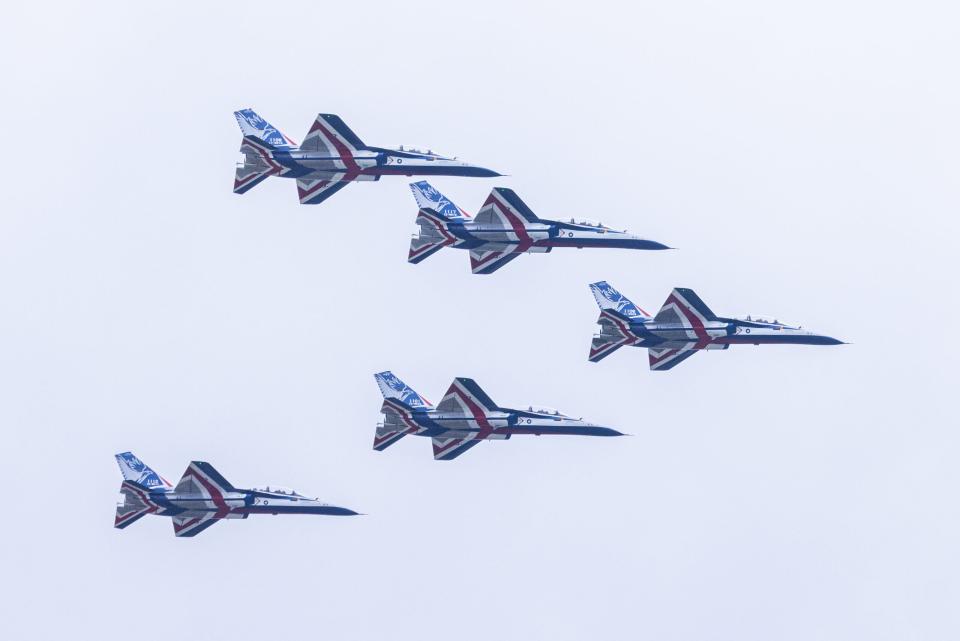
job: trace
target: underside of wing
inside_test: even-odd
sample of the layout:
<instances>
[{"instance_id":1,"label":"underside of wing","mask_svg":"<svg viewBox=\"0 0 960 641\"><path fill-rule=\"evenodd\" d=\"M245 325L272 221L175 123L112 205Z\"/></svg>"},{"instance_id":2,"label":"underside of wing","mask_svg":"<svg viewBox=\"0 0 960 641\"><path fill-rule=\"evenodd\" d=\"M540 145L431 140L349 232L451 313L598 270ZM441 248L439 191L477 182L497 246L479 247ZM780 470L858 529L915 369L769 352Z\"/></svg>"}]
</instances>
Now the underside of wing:
<instances>
[{"instance_id":1,"label":"underside of wing","mask_svg":"<svg viewBox=\"0 0 960 641\"><path fill-rule=\"evenodd\" d=\"M202 532L217 522L218 520L213 512L190 511L182 513L172 518L174 531L177 537L192 537Z\"/></svg>"},{"instance_id":2,"label":"underside of wing","mask_svg":"<svg viewBox=\"0 0 960 641\"><path fill-rule=\"evenodd\" d=\"M691 346L685 346L683 347L670 347L658 349L652 348L648 350L649 356L650 369L654 371L669 370L676 366L694 354L698 351Z\"/></svg>"},{"instance_id":3,"label":"underside of wing","mask_svg":"<svg viewBox=\"0 0 960 641\"><path fill-rule=\"evenodd\" d=\"M473 274L490 274L496 271L521 254L523 252L517 252L510 249L502 251L491 251L471 250L470 253L471 266Z\"/></svg>"},{"instance_id":4,"label":"underside of wing","mask_svg":"<svg viewBox=\"0 0 960 641\"><path fill-rule=\"evenodd\" d=\"M297 179L297 185L300 203L313 205L322 203L331 196L347 185L349 181L342 179L346 176L343 174L332 174L329 178L308 180L306 179Z\"/></svg>"},{"instance_id":5,"label":"underside of wing","mask_svg":"<svg viewBox=\"0 0 960 641\"><path fill-rule=\"evenodd\" d=\"M459 438L433 437L432 441L434 456L435 460L451 460L459 456L482 441L478 440Z\"/></svg>"}]
</instances>

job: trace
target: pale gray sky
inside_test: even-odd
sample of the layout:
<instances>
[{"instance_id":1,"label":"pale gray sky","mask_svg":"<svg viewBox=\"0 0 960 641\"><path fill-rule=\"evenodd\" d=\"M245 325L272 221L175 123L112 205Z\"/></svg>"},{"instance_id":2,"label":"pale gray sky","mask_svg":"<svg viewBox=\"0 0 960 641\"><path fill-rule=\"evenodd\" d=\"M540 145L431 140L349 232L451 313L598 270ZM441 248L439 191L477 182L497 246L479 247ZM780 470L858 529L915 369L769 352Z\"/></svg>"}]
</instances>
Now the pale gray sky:
<instances>
[{"instance_id":1,"label":"pale gray sky","mask_svg":"<svg viewBox=\"0 0 960 641\"><path fill-rule=\"evenodd\" d=\"M769 2L605 3L342 3L27 4L8 7L0 36L6 152L0 158L0 426L4 434L0 636L12 639L266 639L566 640L635 638L668 641L939 640L960 637L960 525L955 341L958 210L958 12L952 3L828 2L772 6ZM350 186L320 207L299 206L293 181L271 179L243 197L230 193L240 134L231 112L248 105L298 141L319 111L337 113L370 145L421 144L511 174L495 180L439 179L434 184L462 207L474 212L492 186L510 186L542 216L588 215L680 248L670 253L561 251L521 258L491 277L472 277L466 252L444 251L415 267L404 262L416 209L404 178ZM650 373L644 350L624 349L597 365L585 360L597 312L586 283L605 278L646 309L657 309L673 286L693 287L717 313L768 312L853 342L838 348L741 348L698 355L669 373ZM389 368L429 399L438 399L454 376L472 376L500 403L545 403L634 434L631 439L523 438L480 445L452 463L433 462L428 439L408 438L381 454L370 449L381 400L371 374ZM111 529L119 476L112 455L128 448L171 479L193 459L208 460L238 486L276 481L369 514L358 518L259 518L219 524L194 540L175 539L168 519L148 517L123 532Z\"/></svg>"}]
</instances>

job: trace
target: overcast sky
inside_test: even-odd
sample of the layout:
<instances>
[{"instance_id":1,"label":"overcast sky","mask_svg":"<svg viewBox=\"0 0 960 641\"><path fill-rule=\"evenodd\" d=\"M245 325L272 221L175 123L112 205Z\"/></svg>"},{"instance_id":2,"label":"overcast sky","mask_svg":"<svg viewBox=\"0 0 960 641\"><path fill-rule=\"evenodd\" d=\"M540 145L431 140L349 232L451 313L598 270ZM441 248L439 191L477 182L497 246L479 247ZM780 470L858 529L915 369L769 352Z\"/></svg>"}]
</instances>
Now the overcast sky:
<instances>
[{"instance_id":1,"label":"overcast sky","mask_svg":"<svg viewBox=\"0 0 960 641\"><path fill-rule=\"evenodd\" d=\"M960 526L956 364L960 15L951 3L832 2L538 3L410 3L22 3L7 8L0 35L5 152L0 157L0 426L2 439L1 636L11 639L157 639L518 640L649 639L686 641L939 640L960 637ZM298 141L320 111L339 114L368 145L420 145L510 174L500 179L438 178L433 184L471 213L494 185L511 187L543 217L588 216L679 248L673 252L564 251L521 257L492 276L471 276L466 252L445 250L416 266L405 261L417 209L403 177L349 186L320 207L300 206L293 181L270 179L242 197L231 192L240 134L231 112L249 106ZM586 284L605 278L647 311L657 310L673 286L691 287L719 314L766 313L852 342L841 347L742 347L696 355L671 372L649 372L645 350L623 349L597 365L586 359L598 312ZM455 376L471 376L501 405L546 404L632 434L631 438L531 437L482 444L451 463L433 461L429 440L409 437L382 453L370 450L381 398L371 374L385 368L436 402ZM175 539L169 519L148 516L124 531L111 528L120 478L112 454L129 449L173 481L193 458L208 461L238 487L277 482L368 515L354 518L258 517L219 524L194 539Z\"/></svg>"}]
</instances>

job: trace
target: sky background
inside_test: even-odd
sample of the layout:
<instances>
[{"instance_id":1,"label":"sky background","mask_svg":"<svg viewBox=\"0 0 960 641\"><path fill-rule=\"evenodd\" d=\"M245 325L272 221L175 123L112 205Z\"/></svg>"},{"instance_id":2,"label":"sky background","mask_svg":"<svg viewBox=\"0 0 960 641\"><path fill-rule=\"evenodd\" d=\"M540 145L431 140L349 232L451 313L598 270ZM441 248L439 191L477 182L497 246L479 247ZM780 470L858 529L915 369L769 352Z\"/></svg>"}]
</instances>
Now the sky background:
<instances>
[{"instance_id":1,"label":"sky background","mask_svg":"<svg viewBox=\"0 0 960 641\"><path fill-rule=\"evenodd\" d=\"M5 153L0 156L0 420L4 498L0 536L0 636L12 639L177 639L488 640L939 640L960 637L960 525L955 321L957 316L960 14L952 3L838 2L414 3L20 3L7 7L0 34ZM447 250L414 267L405 261L417 209L403 177L349 186L320 207L299 206L294 181L270 179L242 197L230 192L241 136L231 112L249 106L299 142L318 112L338 113L368 145L422 145L510 174L501 180L438 178L434 185L471 213L494 185L511 187L543 217L588 216L679 248L673 252L564 251L522 257L492 276L471 276L466 252ZM852 342L842 347L743 347L697 355L670 372L649 372L645 350L623 349L597 365L586 359L598 312L586 284L605 278L647 311L655 311L675 285L693 288L719 314L767 313ZM389 368L424 396L438 402L454 376L471 376L501 405L546 404L632 434L631 438L522 438L482 444L452 463L434 462L428 439L407 438L381 454L370 449L382 399L371 374ZM238 487L277 482L367 514L352 518L261 517L219 524L195 539L175 539L168 519L150 517L123 531L111 528L120 478L112 454L129 449L173 481L193 458L208 461Z\"/></svg>"}]
</instances>

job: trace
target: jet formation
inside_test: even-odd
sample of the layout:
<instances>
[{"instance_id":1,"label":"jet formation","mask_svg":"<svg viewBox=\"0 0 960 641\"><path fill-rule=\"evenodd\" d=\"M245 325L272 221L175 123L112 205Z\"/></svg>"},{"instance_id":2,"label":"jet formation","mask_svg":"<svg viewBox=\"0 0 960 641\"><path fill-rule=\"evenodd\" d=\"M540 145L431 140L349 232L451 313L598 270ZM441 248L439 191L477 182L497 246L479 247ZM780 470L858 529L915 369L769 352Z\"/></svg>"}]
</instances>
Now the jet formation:
<instances>
[{"instance_id":1,"label":"jet formation","mask_svg":"<svg viewBox=\"0 0 960 641\"><path fill-rule=\"evenodd\" d=\"M492 274L522 253L547 253L558 247L595 248L619 248L649 250L669 249L663 244L605 226L601 223L586 219L551 220L539 218L519 197L512 189L494 187L474 219L427 182L421 181L409 185L420 209L415 222L419 225L419 234L412 238L408 258L409 263L418 263L445 247L469 250L472 274Z\"/></svg>"},{"instance_id":2,"label":"jet formation","mask_svg":"<svg viewBox=\"0 0 960 641\"><path fill-rule=\"evenodd\" d=\"M551 408L529 406L525 409L513 409L499 406L470 378L456 378L436 408L388 370L374 375L384 399L381 411L385 417L383 423L377 425L373 449L382 451L408 434L431 438L435 460L452 460L484 440L506 440L515 435L544 435L623 436L621 432L571 417Z\"/></svg>"},{"instance_id":3,"label":"jet formation","mask_svg":"<svg viewBox=\"0 0 960 641\"><path fill-rule=\"evenodd\" d=\"M602 331L593 337L588 359L594 363L601 360L623 346L647 347L649 351L650 370L669 370L701 350L726 349L735 344L783 344L832 345L843 344L840 340L762 317L726 318L715 315L692 289L675 288L657 314L652 317L603 280L589 285L601 312L598 322Z\"/></svg>"},{"instance_id":4,"label":"jet formation","mask_svg":"<svg viewBox=\"0 0 960 641\"><path fill-rule=\"evenodd\" d=\"M234 186L234 193L243 194L271 176L296 179L301 204L320 204L352 181L377 181L384 175L494 177L502 175L496 171L438 155L431 151L397 150L368 146L337 116L332 114L319 114L300 146L249 108L234 113L243 134L240 150L245 160L237 165Z\"/></svg>"},{"instance_id":5,"label":"jet formation","mask_svg":"<svg viewBox=\"0 0 960 641\"><path fill-rule=\"evenodd\" d=\"M124 479L121 486L122 502L117 505L114 527L123 529L148 514L171 517L175 535L179 537L193 537L223 519L244 519L253 514L309 514L346 516L358 514L352 510L327 504L313 498L306 497L286 488L239 489L234 487L207 462L192 461L175 487L130 452L115 455Z\"/></svg>"}]
</instances>

